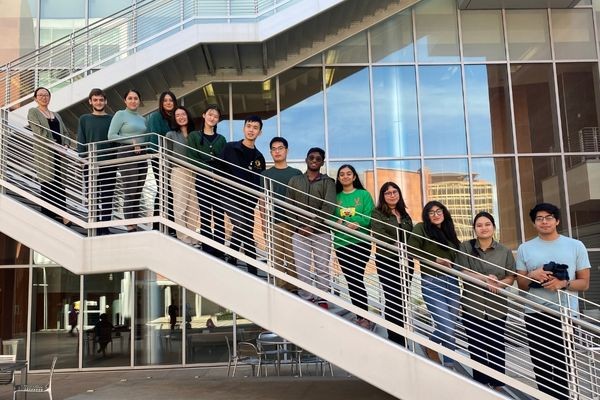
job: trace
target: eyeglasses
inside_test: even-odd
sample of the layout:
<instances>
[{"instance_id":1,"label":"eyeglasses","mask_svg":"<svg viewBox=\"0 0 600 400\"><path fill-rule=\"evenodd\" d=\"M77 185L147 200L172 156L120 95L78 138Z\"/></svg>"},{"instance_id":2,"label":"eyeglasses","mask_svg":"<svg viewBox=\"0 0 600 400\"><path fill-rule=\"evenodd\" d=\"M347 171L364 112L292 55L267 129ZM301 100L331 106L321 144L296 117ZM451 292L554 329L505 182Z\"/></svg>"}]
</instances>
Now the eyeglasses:
<instances>
[{"instance_id":1,"label":"eyeglasses","mask_svg":"<svg viewBox=\"0 0 600 400\"><path fill-rule=\"evenodd\" d=\"M284 146L280 146L276 147L272 147L271 149L271 152L276 152L283 151L287 148Z\"/></svg>"},{"instance_id":2,"label":"eyeglasses","mask_svg":"<svg viewBox=\"0 0 600 400\"><path fill-rule=\"evenodd\" d=\"M395 196L399 194L399 192L395 190L391 191L388 191L384 192L384 196L389 196L387 197L394 196Z\"/></svg>"},{"instance_id":3,"label":"eyeglasses","mask_svg":"<svg viewBox=\"0 0 600 400\"><path fill-rule=\"evenodd\" d=\"M319 162L323 161L323 158L320 156L308 156L307 160L308 159L310 161L314 161Z\"/></svg>"},{"instance_id":4,"label":"eyeglasses","mask_svg":"<svg viewBox=\"0 0 600 400\"><path fill-rule=\"evenodd\" d=\"M544 216L539 216L535 218L535 222L541 222L545 221L547 222L551 222L556 218L552 215L548 215Z\"/></svg>"},{"instance_id":5,"label":"eyeglasses","mask_svg":"<svg viewBox=\"0 0 600 400\"><path fill-rule=\"evenodd\" d=\"M438 216L443 215L443 211L442 209L438 209L436 210L432 210L428 212L429 217L430 216L434 216L436 215Z\"/></svg>"}]
</instances>

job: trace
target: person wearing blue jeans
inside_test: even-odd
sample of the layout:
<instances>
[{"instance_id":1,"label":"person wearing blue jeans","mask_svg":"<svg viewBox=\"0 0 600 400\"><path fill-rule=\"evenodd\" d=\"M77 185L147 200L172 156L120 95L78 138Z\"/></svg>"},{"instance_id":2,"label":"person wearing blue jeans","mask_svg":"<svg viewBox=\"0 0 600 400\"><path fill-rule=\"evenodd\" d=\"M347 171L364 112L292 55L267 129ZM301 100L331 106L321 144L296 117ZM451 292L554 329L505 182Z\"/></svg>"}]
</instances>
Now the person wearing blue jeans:
<instances>
[{"instance_id":1,"label":"person wearing blue jeans","mask_svg":"<svg viewBox=\"0 0 600 400\"><path fill-rule=\"evenodd\" d=\"M457 278L441 269L429 263L421 262L421 275L423 299L432 318L435 329L428 339L450 349L455 350L455 328L459 310L460 296ZM457 236L452 218L447 208L441 203L437 201L430 201L425 206L422 212L422 222L417 224L409 235L408 246L409 251L414 253L418 259L425 260L452 269L456 256L456 250L461 245ZM441 362L438 354L434 349L426 348L426 356L437 363ZM444 357L445 366L450 366L454 363L450 358Z\"/></svg>"}]
</instances>

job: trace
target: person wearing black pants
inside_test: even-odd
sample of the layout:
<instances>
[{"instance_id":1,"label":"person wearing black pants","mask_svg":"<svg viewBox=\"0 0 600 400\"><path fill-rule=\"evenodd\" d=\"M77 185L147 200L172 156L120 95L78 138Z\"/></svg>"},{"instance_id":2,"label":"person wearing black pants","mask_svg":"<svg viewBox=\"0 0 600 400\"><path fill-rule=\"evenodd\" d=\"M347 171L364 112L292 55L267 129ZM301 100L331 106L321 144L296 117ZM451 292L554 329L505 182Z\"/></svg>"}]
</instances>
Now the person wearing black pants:
<instances>
[{"instance_id":1,"label":"person wearing black pants","mask_svg":"<svg viewBox=\"0 0 600 400\"><path fill-rule=\"evenodd\" d=\"M374 206L370 193L364 188L353 166L344 163L338 170L336 180L336 203L335 216L337 223L353 231L369 234L368 228L371 224L371 216ZM334 246L340 265L348 284L349 292L353 305L368 311L367 293L364 282L364 275L371 248L370 242L344 230L339 229L334 232ZM375 324L361 316L357 316L356 323L360 326L367 329L373 329Z\"/></svg>"},{"instance_id":2,"label":"person wearing black pants","mask_svg":"<svg viewBox=\"0 0 600 400\"><path fill-rule=\"evenodd\" d=\"M385 299L385 308L384 315L385 319L403 328L406 310L405 296L408 298L413 269L413 261L408 261L407 275L403 270L402 261L399 252L401 243L406 243L406 232L411 232L413 225L411 217L406 211L406 207L400 187L393 182L385 182L380 189L377 207L373 210L371 222L374 238L395 246L398 250L394 252L381 245L377 245L376 266ZM404 336L392 330L387 329L388 339L403 346L407 345Z\"/></svg>"}]
</instances>

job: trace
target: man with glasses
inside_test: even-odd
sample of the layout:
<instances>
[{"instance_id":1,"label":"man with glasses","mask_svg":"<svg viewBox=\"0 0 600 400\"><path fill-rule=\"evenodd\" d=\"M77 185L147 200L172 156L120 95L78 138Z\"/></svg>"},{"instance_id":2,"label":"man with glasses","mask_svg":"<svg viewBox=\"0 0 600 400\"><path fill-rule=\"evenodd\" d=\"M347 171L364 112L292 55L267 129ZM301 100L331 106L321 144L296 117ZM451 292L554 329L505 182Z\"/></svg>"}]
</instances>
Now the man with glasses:
<instances>
[{"instance_id":1,"label":"man with glasses","mask_svg":"<svg viewBox=\"0 0 600 400\"><path fill-rule=\"evenodd\" d=\"M559 304L568 307L575 313L579 311L577 293L589 289L590 273L590 263L586 249L581 241L558 234L558 226L560 222L560 209L550 203L539 203L528 213L537 232L537 236L519 246L517 256L517 279L519 288L529 292L528 298L534 302L559 312ZM539 390L559 399L569 399L568 370L560 315L525 306L525 323L535 375ZM553 269L551 265L562 265L567 267L568 276Z\"/></svg>"},{"instance_id":2,"label":"man with glasses","mask_svg":"<svg viewBox=\"0 0 600 400\"><path fill-rule=\"evenodd\" d=\"M273 263L277 270L286 273L292 277L296 277L292 247L292 230L291 226L288 222L285 212L281 206L275 204L273 208L273 214L271 217L273 232L267 232L265 224L264 204L261 200L261 212L263 223L263 231L267 238L267 243L272 243L273 255L274 258ZM291 178L298 175L302 175L301 171L295 168L288 166L287 162L288 146L288 141L282 137L274 137L270 142L270 150L274 165L261 173L266 177L271 179L265 179L265 189L272 193L275 199L284 200L287 190L287 186ZM281 279L275 279L275 285L290 291L295 291L295 287L291 284Z\"/></svg>"},{"instance_id":3,"label":"man with glasses","mask_svg":"<svg viewBox=\"0 0 600 400\"><path fill-rule=\"evenodd\" d=\"M296 270L299 280L311 286L311 263L314 267L314 274L317 287L325 291L330 291L330 277L329 264L331 252L331 239L330 228L323 222L332 216L335 210L336 198L335 181L327 175L319 172L325 161L325 153L322 149L315 147L308 150L306 160L307 170L304 174L292 177L289 182L289 188L286 194L290 204L305 210L307 214L295 212L291 210L287 211L288 220L293 229L292 240L293 253ZM328 303L308 291L299 288L298 293L301 298L312 301L323 307L328 309Z\"/></svg>"}]
</instances>

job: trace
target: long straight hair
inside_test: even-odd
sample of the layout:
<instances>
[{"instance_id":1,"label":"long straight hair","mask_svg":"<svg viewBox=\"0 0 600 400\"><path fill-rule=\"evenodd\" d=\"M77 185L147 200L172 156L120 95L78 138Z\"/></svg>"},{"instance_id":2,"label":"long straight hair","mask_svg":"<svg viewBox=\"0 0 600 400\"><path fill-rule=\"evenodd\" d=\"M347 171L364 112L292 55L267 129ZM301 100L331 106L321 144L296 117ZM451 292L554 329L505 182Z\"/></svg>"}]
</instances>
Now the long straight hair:
<instances>
[{"instance_id":1,"label":"long straight hair","mask_svg":"<svg viewBox=\"0 0 600 400\"><path fill-rule=\"evenodd\" d=\"M449 245L453 247L458 248L460 244L460 241L457 236L453 220L446 206L438 201L430 201L424 206L422 213L422 218L425 229L425 231L429 237L433 239L437 242L444 245ZM443 211L444 219L440 227L435 226L430 220L429 213L433 207L437 207Z\"/></svg>"},{"instance_id":2,"label":"long straight hair","mask_svg":"<svg viewBox=\"0 0 600 400\"><path fill-rule=\"evenodd\" d=\"M339 180L339 175L341 170L345 168L347 168L351 170L356 179L353 180L353 187L356 189L364 190L364 186L363 186L357 173L355 169L352 165L348 164L342 164L344 165L340 166L336 175L336 193L340 193L343 191L343 187L340 181Z\"/></svg>"},{"instance_id":3,"label":"long straight hair","mask_svg":"<svg viewBox=\"0 0 600 400\"><path fill-rule=\"evenodd\" d=\"M397 190L399 195L399 200L395 207L395 209L399 212L401 217L410 217L406 209L407 209L400 187L396 183L389 181L391 182L385 182L381 187L379 193L378 203L376 208L384 214L384 215L388 216L392 215L392 211L385 201L385 192L390 188Z\"/></svg>"},{"instance_id":4,"label":"long straight hair","mask_svg":"<svg viewBox=\"0 0 600 400\"><path fill-rule=\"evenodd\" d=\"M222 113L217 104L208 104L202 113L201 120L201 133L204 133L205 124L205 120L203 116L205 114L210 110L214 110L218 112L219 116L219 122L221 117ZM214 133L217 134L217 127L218 123L217 123L214 128Z\"/></svg>"}]
</instances>

